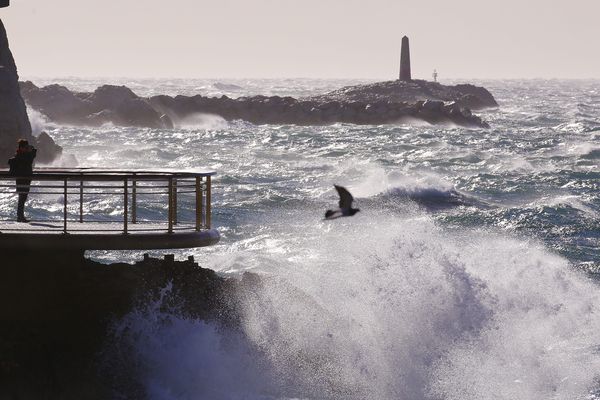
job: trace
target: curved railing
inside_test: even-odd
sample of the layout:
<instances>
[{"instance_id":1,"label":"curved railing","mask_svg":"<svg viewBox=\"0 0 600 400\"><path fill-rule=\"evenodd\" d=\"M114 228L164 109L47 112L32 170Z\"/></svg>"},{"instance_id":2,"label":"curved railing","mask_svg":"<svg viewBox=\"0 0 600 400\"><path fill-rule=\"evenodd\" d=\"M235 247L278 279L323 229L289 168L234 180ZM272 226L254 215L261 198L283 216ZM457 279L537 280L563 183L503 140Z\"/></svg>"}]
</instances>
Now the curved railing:
<instances>
[{"instance_id":1,"label":"curved railing","mask_svg":"<svg viewBox=\"0 0 600 400\"><path fill-rule=\"evenodd\" d=\"M150 232L175 233L182 231L195 232L211 229L211 179L215 171L186 170L182 171L162 169L147 170L135 169L128 170L88 168L36 168L32 176L22 177L13 176L5 169L0 169L0 195L14 194L14 204L16 209L17 197L15 179L32 179L27 208L32 209L31 203L37 196L50 197L44 204L53 206L51 211L38 209L36 215L29 224L16 223L16 218L3 218L0 222L0 232L11 232L33 231L41 233L121 233L125 234ZM114 206L107 215L93 207L108 196L110 204ZM145 212L140 216L140 210Z\"/></svg>"}]
</instances>

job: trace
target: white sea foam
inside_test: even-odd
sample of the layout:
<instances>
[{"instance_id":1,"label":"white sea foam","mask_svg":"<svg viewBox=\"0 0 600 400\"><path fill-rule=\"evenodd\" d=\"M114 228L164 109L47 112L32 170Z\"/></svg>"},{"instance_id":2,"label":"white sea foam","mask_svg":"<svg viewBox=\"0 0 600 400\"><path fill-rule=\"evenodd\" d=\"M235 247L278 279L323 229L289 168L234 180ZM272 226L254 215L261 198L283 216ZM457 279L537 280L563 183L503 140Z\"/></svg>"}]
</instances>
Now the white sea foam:
<instances>
[{"instance_id":1,"label":"white sea foam","mask_svg":"<svg viewBox=\"0 0 600 400\"><path fill-rule=\"evenodd\" d=\"M228 398L401 399L543 399L582 399L594 384L600 363L597 351L600 295L596 287L571 270L566 261L542 249L538 244L482 232L449 233L419 214L391 217L382 212L370 212L336 224L303 222L272 229L295 233L296 248L283 254L247 253L247 258L261 257L263 266L257 268L265 282L239 294L242 301L244 321L241 332L233 333L199 321L188 320L169 314L164 321L157 312L142 313L126 319L139 363L146 366L143 379L151 399ZM313 257L291 257L308 249ZM232 267L238 268L243 261L232 256Z\"/></svg>"},{"instance_id":2,"label":"white sea foam","mask_svg":"<svg viewBox=\"0 0 600 400\"><path fill-rule=\"evenodd\" d=\"M226 128L228 124L226 120L218 115L202 113L195 113L184 118L174 121L177 126L182 128L189 129L221 130Z\"/></svg>"},{"instance_id":3,"label":"white sea foam","mask_svg":"<svg viewBox=\"0 0 600 400\"><path fill-rule=\"evenodd\" d=\"M38 111L29 106L28 105L27 111L32 130L32 135L36 137L46 128L44 127L49 123L46 117Z\"/></svg>"},{"instance_id":4,"label":"white sea foam","mask_svg":"<svg viewBox=\"0 0 600 400\"><path fill-rule=\"evenodd\" d=\"M430 171L416 171L388 170L372 163L362 163L352 160L342 165L339 175L345 176L354 176L360 178L351 183L352 192L355 197L373 197L387 192L398 193L402 193L408 195L418 195L424 192L433 192L448 193L456 190L453 184L447 181L440 176Z\"/></svg>"}]
</instances>

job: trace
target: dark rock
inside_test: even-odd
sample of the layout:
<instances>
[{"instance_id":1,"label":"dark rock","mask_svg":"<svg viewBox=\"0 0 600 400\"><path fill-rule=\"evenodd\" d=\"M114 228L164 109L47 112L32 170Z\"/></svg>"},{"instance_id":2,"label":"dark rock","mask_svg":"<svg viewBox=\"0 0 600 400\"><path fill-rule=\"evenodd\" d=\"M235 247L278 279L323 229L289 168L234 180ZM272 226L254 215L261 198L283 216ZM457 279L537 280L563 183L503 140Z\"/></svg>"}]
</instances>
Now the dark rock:
<instances>
[{"instance_id":1,"label":"dark rock","mask_svg":"<svg viewBox=\"0 0 600 400\"><path fill-rule=\"evenodd\" d=\"M158 128L168 128L195 114L212 114L220 116L226 120L244 120L256 124L276 124L321 125L341 122L357 124L384 124L401 122L407 116L435 123L451 122L463 126L487 127L480 118L473 116L467 107L497 106L488 90L471 85L444 86L435 82L412 80L386 82L348 87L326 94L303 99L275 96L256 96L233 99L224 95L220 97L188 96L154 96L148 99L139 98L127 87L104 85L91 94L66 94L63 87L38 88L28 82L22 85L24 96L39 107L40 111L55 119L79 120L82 124L95 125L110 122L119 125ZM457 109L445 107L445 101L456 105ZM46 96L55 100L43 102L38 98ZM61 107L57 111L55 103ZM81 118L81 108L85 117ZM65 112L72 115L67 118Z\"/></svg>"},{"instance_id":2,"label":"dark rock","mask_svg":"<svg viewBox=\"0 0 600 400\"><path fill-rule=\"evenodd\" d=\"M99 87L91 94L86 99L91 103L93 112L96 112L107 109L112 110L118 109L123 103L138 99L140 98L130 89L125 86L105 85Z\"/></svg>"},{"instance_id":3,"label":"dark rock","mask_svg":"<svg viewBox=\"0 0 600 400\"><path fill-rule=\"evenodd\" d=\"M174 127L174 125L172 120L167 114L163 114L160 116L160 120L163 128L168 129L173 129Z\"/></svg>"},{"instance_id":4,"label":"dark rock","mask_svg":"<svg viewBox=\"0 0 600 400\"><path fill-rule=\"evenodd\" d=\"M4 399L104 399L115 398L114 389L128 394L127 398L145 398L144 393L136 393L136 379L143 379L132 357L127 356L127 349L119 348L110 335L111 323L137 308L160 299L162 308L179 312L183 317L211 321L221 326L235 327L240 319L234 308L231 292L237 285L236 281L220 277L212 270L201 268L191 259L179 261L170 258L163 260L147 257L133 265L119 264L104 265L84 259L81 252L63 253L52 252L45 254L19 251L3 254L3 278L0 282L0 397ZM167 294L164 289L168 286L172 288Z\"/></svg>"},{"instance_id":5,"label":"dark rock","mask_svg":"<svg viewBox=\"0 0 600 400\"><path fill-rule=\"evenodd\" d=\"M21 83L21 93L29 105L46 116L51 120L58 123L73 124L78 124L93 112L93 107L90 102L77 96L67 88L58 84L54 84L39 88L30 82Z\"/></svg>"},{"instance_id":6,"label":"dark rock","mask_svg":"<svg viewBox=\"0 0 600 400\"><path fill-rule=\"evenodd\" d=\"M65 87L58 85L51 85L39 88L30 82L21 83L21 92L30 106L42 113L54 122L78 125L84 125L99 126L106 123L111 123L121 126L134 126L154 128L161 128L169 125L167 121L161 118L162 113L157 112L146 100L139 97L127 87L123 86L105 85L98 88L92 93L74 93Z\"/></svg>"},{"instance_id":7,"label":"dark rock","mask_svg":"<svg viewBox=\"0 0 600 400\"><path fill-rule=\"evenodd\" d=\"M21 95L18 80L18 75L16 65L9 47L7 35L2 21L0 19L0 165L5 166L8 160L15 152L17 140L23 138L35 143L32 133L31 125L28 118L26 106ZM51 161L60 153L38 154L38 157ZM49 149L43 151L49 151L60 147L53 147Z\"/></svg>"},{"instance_id":8,"label":"dark rock","mask_svg":"<svg viewBox=\"0 0 600 400\"><path fill-rule=\"evenodd\" d=\"M102 110L102 111L95 113L89 115L85 117L85 121L84 125L89 126L101 126L108 123L112 123L116 119L115 114L113 111L106 110Z\"/></svg>"},{"instance_id":9,"label":"dark rock","mask_svg":"<svg viewBox=\"0 0 600 400\"><path fill-rule=\"evenodd\" d=\"M34 144L38 151L37 153L36 162L43 163L49 163L62 154L62 147L56 144L52 138L45 132L41 132L39 136L34 140Z\"/></svg>"},{"instance_id":10,"label":"dark rock","mask_svg":"<svg viewBox=\"0 0 600 400\"><path fill-rule=\"evenodd\" d=\"M393 102L406 102L413 103L418 101L433 100L448 102L455 101L466 107L474 109L479 109L498 106L491 93L484 88L468 84L464 84L452 86L446 86L439 83L419 80L402 81L398 80L345 87L313 98L319 101L327 101L336 100L342 102L356 101L365 102L374 102L382 100Z\"/></svg>"},{"instance_id":11,"label":"dark rock","mask_svg":"<svg viewBox=\"0 0 600 400\"><path fill-rule=\"evenodd\" d=\"M464 106L473 109L479 109L493 107L498 107L498 104L491 93L487 89L469 84L461 84L450 87L458 92L464 94L464 98L460 99L459 103Z\"/></svg>"},{"instance_id":12,"label":"dark rock","mask_svg":"<svg viewBox=\"0 0 600 400\"><path fill-rule=\"evenodd\" d=\"M163 128L163 122L161 119L161 115L144 100L140 98L133 98L131 99L127 99L118 104L114 109L117 117L116 121L118 125L129 126L133 126L153 128Z\"/></svg>"},{"instance_id":13,"label":"dark rock","mask_svg":"<svg viewBox=\"0 0 600 400\"><path fill-rule=\"evenodd\" d=\"M427 100L423 103L422 108L422 110L425 111L435 113L435 112L439 112L443 108L444 104L442 101Z\"/></svg>"}]
</instances>

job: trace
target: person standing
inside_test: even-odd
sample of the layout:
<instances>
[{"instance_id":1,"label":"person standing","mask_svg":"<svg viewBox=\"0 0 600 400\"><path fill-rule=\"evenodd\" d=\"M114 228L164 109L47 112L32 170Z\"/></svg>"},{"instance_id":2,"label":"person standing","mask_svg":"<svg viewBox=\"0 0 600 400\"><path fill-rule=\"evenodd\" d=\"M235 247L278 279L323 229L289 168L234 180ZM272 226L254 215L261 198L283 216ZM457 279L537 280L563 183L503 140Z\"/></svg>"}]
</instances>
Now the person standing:
<instances>
[{"instance_id":1,"label":"person standing","mask_svg":"<svg viewBox=\"0 0 600 400\"><path fill-rule=\"evenodd\" d=\"M24 139L20 139L18 142L18 146L14 157L8 160L10 168L10 174L17 177L16 182L16 190L18 194L17 219L18 222L30 222L25 218L24 211L25 204L30 190L31 179L27 178L33 175L33 163L37 153L37 149L30 145L28 141Z\"/></svg>"}]
</instances>

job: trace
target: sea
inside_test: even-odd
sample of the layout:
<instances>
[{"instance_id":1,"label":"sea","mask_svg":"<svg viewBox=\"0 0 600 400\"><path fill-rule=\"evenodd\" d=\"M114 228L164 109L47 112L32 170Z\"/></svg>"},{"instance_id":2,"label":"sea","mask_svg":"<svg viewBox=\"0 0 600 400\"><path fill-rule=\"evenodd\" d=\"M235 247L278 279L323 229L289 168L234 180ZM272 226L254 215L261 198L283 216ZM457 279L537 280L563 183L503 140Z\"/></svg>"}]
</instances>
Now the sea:
<instances>
[{"instance_id":1,"label":"sea","mask_svg":"<svg viewBox=\"0 0 600 400\"><path fill-rule=\"evenodd\" d=\"M213 183L213 224L221 233L221 241L213 247L172 251L179 260L192 254L200 265L228 277L241 278L246 271L258 274L265 280L244 303L242 328L234 332L210 322L190 319L152 303L118 321L138 369L128 378L140 384L149 399L306 399L505 400L600 399L600 80L461 80L441 83L470 82L490 89L500 107L477 112L492 128L481 129L423 123L371 126L340 124L323 126L257 125L200 113L178 122L175 129L148 129L107 126L96 128L56 125L30 109L35 134L46 130L64 149L64 157L54 165L133 168L209 168L218 171ZM253 95L308 96L371 80L258 79L33 79L38 86L56 82L76 91L91 91L104 83L126 85L139 95L196 95L239 97ZM325 209L337 207L335 184L347 187L361 211L351 219L323 220ZM139 260L143 252L90 252L88 256L106 263ZM61 212L57 199L31 197L28 208L33 219L44 208ZM119 214L119 202L98 199L96 212ZM0 215L11 216L14 197L0 198Z\"/></svg>"}]
</instances>

